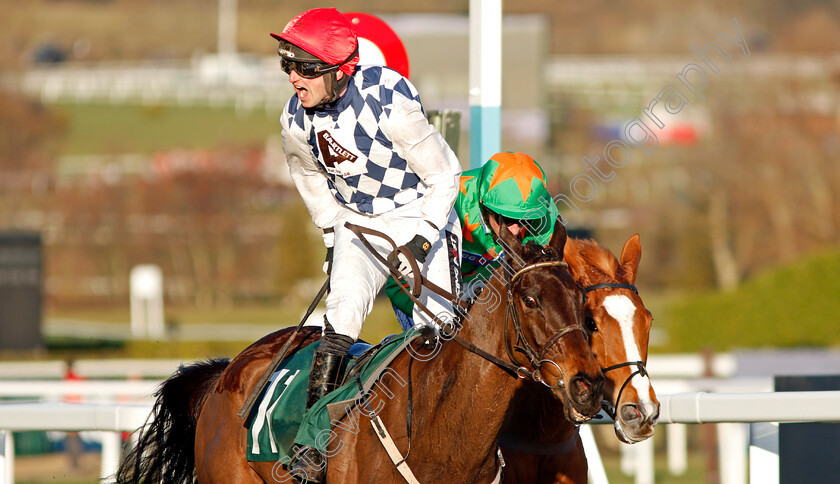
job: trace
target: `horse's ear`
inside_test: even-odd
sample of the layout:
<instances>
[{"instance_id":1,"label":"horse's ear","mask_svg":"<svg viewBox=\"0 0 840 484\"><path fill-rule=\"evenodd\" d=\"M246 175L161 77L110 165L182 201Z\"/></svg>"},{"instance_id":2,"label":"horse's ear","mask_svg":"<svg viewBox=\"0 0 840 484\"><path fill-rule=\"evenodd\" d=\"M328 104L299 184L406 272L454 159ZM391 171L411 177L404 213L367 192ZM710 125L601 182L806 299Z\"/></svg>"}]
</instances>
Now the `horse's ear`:
<instances>
[{"instance_id":1,"label":"horse's ear","mask_svg":"<svg viewBox=\"0 0 840 484\"><path fill-rule=\"evenodd\" d=\"M635 234L628 239L624 245L621 253L620 262L621 270L628 283L633 284L635 281L641 257L640 234Z\"/></svg>"},{"instance_id":2,"label":"horse's ear","mask_svg":"<svg viewBox=\"0 0 840 484\"><path fill-rule=\"evenodd\" d=\"M567 238L567 234L564 224L558 220L555 220L554 228L552 237L548 245L560 253L564 253L564 247L566 246Z\"/></svg>"}]
</instances>

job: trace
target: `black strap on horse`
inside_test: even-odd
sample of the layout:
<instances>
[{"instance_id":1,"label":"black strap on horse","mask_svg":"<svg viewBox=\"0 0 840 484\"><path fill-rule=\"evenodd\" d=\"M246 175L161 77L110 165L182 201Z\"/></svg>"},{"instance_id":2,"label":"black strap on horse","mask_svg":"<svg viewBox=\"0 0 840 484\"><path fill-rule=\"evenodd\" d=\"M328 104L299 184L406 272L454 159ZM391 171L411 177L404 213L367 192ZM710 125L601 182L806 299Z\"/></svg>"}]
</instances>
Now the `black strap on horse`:
<instances>
[{"instance_id":1,"label":"black strap on horse","mask_svg":"<svg viewBox=\"0 0 840 484\"><path fill-rule=\"evenodd\" d=\"M607 414L614 420L615 420L617 412L617 406L619 405L622 393L634 376L639 375L643 377L648 376L648 374L644 361L637 361L633 362L626 362L608 367L601 371L606 374L609 371L630 366L635 366L636 370L629 375L621 386L614 404L611 402L605 400L603 407Z\"/></svg>"},{"instance_id":2,"label":"black strap on horse","mask_svg":"<svg viewBox=\"0 0 840 484\"><path fill-rule=\"evenodd\" d=\"M296 336L325 294L329 289L329 275L312 302L298 325L279 351L274 357L248 396L243 405L238 412L237 416L245 420L250 413L257 399L269 381L274 372L286 356Z\"/></svg>"},{"instance_id":3,"label":"black strap on horse","mask_svg":"<svg viewBox=\"0 0 840 484\"><path fill-rule=\"evenodd\" d=\"M595 290L609 288L630 289L638 294L638 290L635 286L631 284L621 283L600 283L596 284L582 288L585 297L590 292Z\"/></svg>"},{"instance_id":4,"label":"black strap on horse","mask_svg":"<svg viewBox=\"0 0 840 484\"><path fill-rule=\"evenodd\" d=\"M624 390L634 376L639 375L643 377L648 376L644 361L639 361L629 362L629 361L601 369L604 374L610 371L625 367L635 366L636 370L631 373L621 386L614 404L604 399L603 406L605 411L614 421L617 413L617 406L620 402L621 396ZM582 288L585 296L592 291L600 289L628 289L633 291L638 295L638 290L635 285L623 283L599 283Z\"/></svg>"}]
</instances>

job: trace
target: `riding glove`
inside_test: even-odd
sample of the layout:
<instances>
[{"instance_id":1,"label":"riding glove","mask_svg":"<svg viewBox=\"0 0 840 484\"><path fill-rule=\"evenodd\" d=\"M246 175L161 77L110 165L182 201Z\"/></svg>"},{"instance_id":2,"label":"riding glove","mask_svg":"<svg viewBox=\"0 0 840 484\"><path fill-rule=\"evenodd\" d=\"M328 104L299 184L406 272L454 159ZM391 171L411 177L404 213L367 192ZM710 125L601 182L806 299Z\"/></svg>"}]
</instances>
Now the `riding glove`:
<instances>
[{"instance_id":1,"label":"riding glove","mask_svg":"<svg viewBox=\"0 0 840 484\"><path fill-rule=\"evenodd\" d=\"M424 263L431 248L431 243L424 237L420 235L415 235L415 237L401 248L397 249L389 255L388 262L397 267L401 274L411 274L411 266L408 261L408 257L403 253L402 248L407 249L419 264Z\"/></svg>"}]
</instances>

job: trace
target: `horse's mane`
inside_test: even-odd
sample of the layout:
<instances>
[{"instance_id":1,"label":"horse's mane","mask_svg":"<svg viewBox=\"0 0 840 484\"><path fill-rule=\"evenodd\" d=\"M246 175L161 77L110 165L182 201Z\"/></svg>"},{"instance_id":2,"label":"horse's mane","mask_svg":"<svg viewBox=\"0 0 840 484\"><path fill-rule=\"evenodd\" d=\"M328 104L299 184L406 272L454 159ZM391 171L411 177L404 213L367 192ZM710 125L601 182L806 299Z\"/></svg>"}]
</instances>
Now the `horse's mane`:
<instances>
[{"instance_id":1,"label":"horse's mane","mask_svg":"<svg viewBox=\"0 0 840 484\"><path fill-rule=\"evenodd\" d=\"M602 273L610 279L618 279L621 275L619 272L619 263L614 254L609 250L601 246L594 239L569 239L568 243L574 243L582 260L588 265L591 266L589 270L593 268ZM574 261L569 261L570 265Z\"/></svg>"}]
</instances>

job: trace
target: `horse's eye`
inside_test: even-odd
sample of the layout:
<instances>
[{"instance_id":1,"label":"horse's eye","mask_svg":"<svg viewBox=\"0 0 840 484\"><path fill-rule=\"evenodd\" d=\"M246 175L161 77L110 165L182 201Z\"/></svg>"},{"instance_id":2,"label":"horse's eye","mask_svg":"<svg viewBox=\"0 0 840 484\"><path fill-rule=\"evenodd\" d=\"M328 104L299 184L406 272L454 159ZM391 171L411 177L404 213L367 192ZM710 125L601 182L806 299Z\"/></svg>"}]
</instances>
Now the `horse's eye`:
<instances>
[{"instance_id":1,"label":"horse's eye","mask_svg":"<svg viewBox=\"0 0 840 484\"><path fill-rule=\"evenodd\" d=\"M585 326L589 331L593 332L598 331L598 328L595 321L592 317L586 317L584 322Z\"/></svg>"},{"instance_id":2,"label":"horse's eye","mask_svg":"<svg viewBox=\"0 0 840 484\"><path fill-rule=\"evenodd\" d=\"M536 307L537 303L536 299L533 296L527 295L522 298L523 302L527 308L532 308Z\"/></svg>"}]
</instances>

